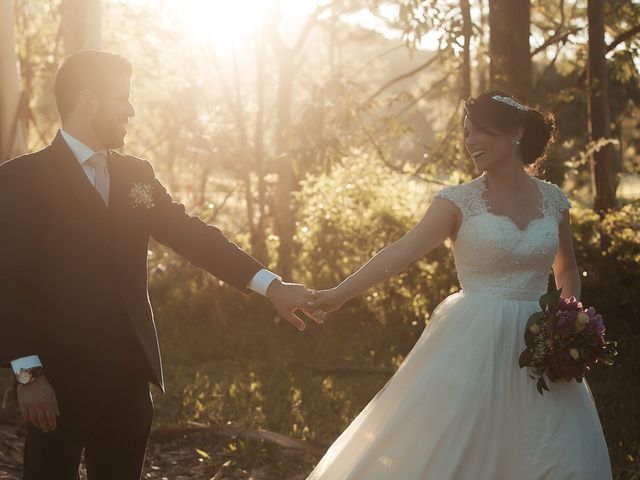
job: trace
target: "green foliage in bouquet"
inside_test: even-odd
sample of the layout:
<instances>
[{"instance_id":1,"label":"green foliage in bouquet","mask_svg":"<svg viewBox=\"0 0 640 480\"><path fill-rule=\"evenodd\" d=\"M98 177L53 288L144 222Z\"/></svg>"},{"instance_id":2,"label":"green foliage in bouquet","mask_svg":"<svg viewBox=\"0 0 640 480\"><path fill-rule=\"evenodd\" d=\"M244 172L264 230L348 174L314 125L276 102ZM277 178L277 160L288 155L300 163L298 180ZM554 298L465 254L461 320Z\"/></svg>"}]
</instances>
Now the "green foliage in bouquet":
<instances>
[{"instance_id":1,"label":"green foliage in bouquet","mask_svg":"<svg viewBox=\"0 0 640 480\"><path fill-rule=\"evenodd\" d=\"M543 376L545 366L544 361L545 345L537 342L542 331L542 325L546 322L551 325L555 320L562 289L556 290L550 290L541 296L539 300L541 311L531 315L527 322L524 336L526 348L521 354L519 358L519 364L520 368L531 367L535 375L529 375L531 379L537 380L536 386L539 393L542 395L544 390L550 391Z\"/></svg>"}]
</instances>

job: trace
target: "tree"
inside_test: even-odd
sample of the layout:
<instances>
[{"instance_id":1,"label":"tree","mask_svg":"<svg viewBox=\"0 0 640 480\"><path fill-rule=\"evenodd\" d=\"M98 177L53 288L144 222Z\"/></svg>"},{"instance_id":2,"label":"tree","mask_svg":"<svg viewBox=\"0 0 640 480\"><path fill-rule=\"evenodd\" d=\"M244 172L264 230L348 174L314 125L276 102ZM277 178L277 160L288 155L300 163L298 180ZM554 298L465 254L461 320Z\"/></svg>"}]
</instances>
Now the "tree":
<instances>
[{"instance_id":1,"label":"tree","mask_svg":"<svg viewBox=\"0 0 640 480\"><path fill-rule=\"evenodd\" d=\"M588 29L589 35L588 44L589 48L588 75L588 101L589 135L595 147L591 159L592 182L594 197L594 210L601 214L615 207L616 201L615 194L616 190L614 145L611 141L610 118L610 112L608 100L608 75L605 54L604 27L604 0L588 0Z\"/></svg>"},{"instance_id":2,"label":"tree","mask_svg":"<svg viewBox=\"0 0 640 480\"><path fill-rule=\"evenodd\" d=\"M463 20L463 28L462 26L464 41L463 59L462 66L462 78L461 97L465 99L471 96L471 47L470 43L472 35L472 30L473 26L471 18L471 12L469 0L461 0L460 4Z\"/></svg>"},{"instance_id":3,"label":"tree","mask_svg":"<svg viewBox=\"0 0 640 480\"><path fill-rule=\"evenodd\" d=\"M0 163L24 152L26 148L24 123L21 117L22 106L26 100L20 89L20 85L14 26L13 2L3 0L0 4L0 69L1 73L0 78Z\"/></svg>"},{"instance_id":4,"label":"tree","mask_svg":"<svg viewBox=\"0 0 640 480\"><path fill-rule=\"evenodd\" d=\"M529 41L530 33L530 17L531 13L530 0L489 0L490 52L490 87L507 90L526 102L531 100L533 86L532 81L532 64Z\"/></svg>"},{"instance_id":5,"label":"tree","mask_svg":"<svg viewBox=\"0 0 640 480\"><path fill-rule=\"evenodd\" d=\"M87 49L100 49L102 45L101 22L101 0L63 0L62 7L62 29L66 54L71 54L80 50Z\"/></svg>"},{"instance_id":6,"label":"tree","mask_svg":"<svg viewBox=\"0 0 640 480\"><path fill-rule=\"evenodd\" d=\"M292 108L294 97L294 81L300 65L296 62L306 43L311 32L320 22L320 15L328 9L329 5L317 7L307 20L292 46L287 45L278 29L282 13L278 10L274 11L266 30L275 58L275 63L277 70L276 104L275 113L277 124L275 135L275 170L278 176L278 183L276 193L274 219L280 242L278 253L278 259L277 270L286 278L290 277L292 271L293 239L295 231L295 216L292 206L292 193L295 189L298 181L294 171L294 158L292 154L292 135L293 129Z\"/></svg>"}]
</instances>

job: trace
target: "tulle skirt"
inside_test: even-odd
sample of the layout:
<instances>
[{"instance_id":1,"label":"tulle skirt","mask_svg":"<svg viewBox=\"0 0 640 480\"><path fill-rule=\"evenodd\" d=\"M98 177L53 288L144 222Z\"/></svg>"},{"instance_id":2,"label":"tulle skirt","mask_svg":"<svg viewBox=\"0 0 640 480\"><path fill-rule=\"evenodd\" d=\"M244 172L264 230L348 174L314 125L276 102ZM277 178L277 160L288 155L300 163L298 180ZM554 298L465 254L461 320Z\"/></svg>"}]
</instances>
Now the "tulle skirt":
<instances>
[{"instance_id":1,"label":"tulle skirt","mask_svg":"<svg viewBox=\"0 0 640 480\"><path fill-rule=\"evenodd\" d=\"M519 355L524 349L523 333L528 317L540 308L537 302L506 299L460 292L450 296L437 307L427 327L396 373L333 444L310 475L308 480L550 480L607 480L612 478L609 455L592 395L586 382L548 383L551 390L542 396L536 391L536 384L518 364Z\"/></svg>"}]
</instances>

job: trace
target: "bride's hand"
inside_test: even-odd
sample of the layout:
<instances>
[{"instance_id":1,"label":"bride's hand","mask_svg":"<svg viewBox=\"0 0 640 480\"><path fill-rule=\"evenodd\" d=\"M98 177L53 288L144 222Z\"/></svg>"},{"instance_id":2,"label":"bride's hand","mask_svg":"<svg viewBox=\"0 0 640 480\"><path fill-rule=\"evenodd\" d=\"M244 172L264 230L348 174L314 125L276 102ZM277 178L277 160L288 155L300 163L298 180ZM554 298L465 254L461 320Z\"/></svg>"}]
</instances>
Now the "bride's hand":
<instances>
[{"instance_id":1,"label":"bride's hand","mask_svg":"<svg viewBox=\"0 0 640 480\"><path fill-rule=\"evenodd\" d=\"M314 300L308 303L310 307L321 310L327 313L333 312L341 307L348 299L343 297L340 293L337 287L331 289L315 291L313 295Z\"/></svg>"}]
</instances>

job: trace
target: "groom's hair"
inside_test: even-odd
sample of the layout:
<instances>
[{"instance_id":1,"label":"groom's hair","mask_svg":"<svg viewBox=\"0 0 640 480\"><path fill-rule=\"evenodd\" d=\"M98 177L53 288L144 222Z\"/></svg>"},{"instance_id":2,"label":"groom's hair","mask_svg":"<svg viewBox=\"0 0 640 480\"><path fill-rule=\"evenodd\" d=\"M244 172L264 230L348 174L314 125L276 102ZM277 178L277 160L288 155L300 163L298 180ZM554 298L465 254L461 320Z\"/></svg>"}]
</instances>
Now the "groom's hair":
<instances>
[{"instance_id":1,"label":"groom's hair","mask_svg":"<svg viewBox=\"0 0 640 480\"><path fill-rule=\"evenodd\" d=\"M71 110L78 95L82 90L87 89L99 94L106 91L110 88L112 79L118 75L132 76L132 64L122 56L108 52L96 50L83 50L68 56L64 58L56 73L55 82L55 95L57 108L62 121L66 118Z\"/></svg>"}]
</instances>

